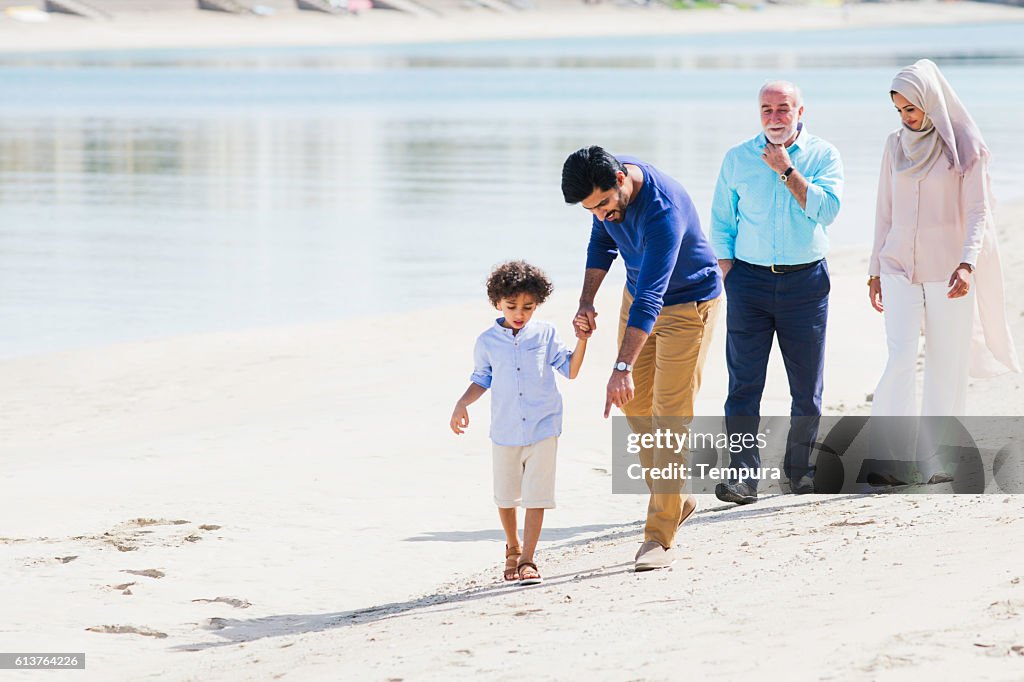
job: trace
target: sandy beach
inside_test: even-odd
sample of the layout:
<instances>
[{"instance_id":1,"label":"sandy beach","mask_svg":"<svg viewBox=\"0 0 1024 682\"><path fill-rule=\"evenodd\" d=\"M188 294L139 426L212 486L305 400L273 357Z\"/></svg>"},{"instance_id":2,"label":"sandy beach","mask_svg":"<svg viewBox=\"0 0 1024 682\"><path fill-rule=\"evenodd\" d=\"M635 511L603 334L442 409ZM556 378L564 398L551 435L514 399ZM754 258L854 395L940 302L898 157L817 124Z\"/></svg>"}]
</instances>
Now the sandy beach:
<instances>
[{"instance_id":1,"label":"sandy beach","mask_svg":"<svg viewBox=\"0 0 1024 682\"><path fill-rule=\"evenodd\" d=\"M452 404L467 384L473 338L494 316L485 301L319 325L198 336L27 357L0 363L0 438L4 444L0 502L0 642L4 651L87 652L87 669L75 679L384 679L519 678L674 679L693 672L711 680L757 675L770 679L1020 679L1024 669L1024 550L1014 540L1024 529L1022 496L765 496L753 508L726 507L707 495L681 537L674 568L654 575L634 575L630 563L641 536L645 497L610 494L610 424L601 417L622 275L617 269L598 297L599 324L580 378L563 386L567 420L559 451L558 508L549 514L537 560L548 581L538 588L508 588L497 582L503 540L491 499L487 399L472 407L470 433L457 439L446 428ZM866 251L835 253L824 401L827 414L864 414L885 359L882 319L866 304ZM1024 206L1001 206L999 220L1012 326L1019 345L1023 340ZM970 414L1019 416L1024 410L1024 378L1010 375L971 384ZM697 411L719 415L725 396L724 327L718 329ZM568 330L579 282L559 281L555 296L538 314ZM774 357L762 411L765 415L789 412L784 370Z\"/></svg>"},{"instance_id":2,"label":"sandy beach","mask_svg":"<svg viewBox=\"0 0 1024 682\"><path fill-rule=\"evenodd\" d=\"M1024 21L1024 8L977 2L920 2L813 5L763 5L755 9L726 8L673 11L661 6L628 7L561 4L501 15L485 10L466 11L443 17L424 17L378 9L357 17L290 11L271 17L229 15L215 12L183 11L120 13L111 20L90 20L69 15L51 14L45 23L24 23L9 18L0 20L0 53L58 51L267 46L331 46L584 37L601 37L766 31ZM0 2L0 8L24 3Z\"/></svg>"}]
</instances>

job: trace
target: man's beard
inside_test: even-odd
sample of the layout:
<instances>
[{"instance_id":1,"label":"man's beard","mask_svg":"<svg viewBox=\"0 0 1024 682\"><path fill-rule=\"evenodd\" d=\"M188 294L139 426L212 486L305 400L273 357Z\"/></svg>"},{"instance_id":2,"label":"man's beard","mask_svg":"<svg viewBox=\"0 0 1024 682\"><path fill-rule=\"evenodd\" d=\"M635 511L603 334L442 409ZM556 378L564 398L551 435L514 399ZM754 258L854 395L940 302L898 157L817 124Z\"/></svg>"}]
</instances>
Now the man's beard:
<instances>
[{"instance_id":1,"label":"man's beard","mask_svg":"<svg viewBox=\"0 0 1024 682\"><path fill-rule=\"evenodd\" d=\"M773 134L766 130L765 135L769 142L780 145L791 139L796 134L798 125L795 121L791 126L787 127L782 133L777 134Z\"/></svg>"},{"instance_id":2,"label":"man's beard","mask_svg":"<svg viewBox=\"0 0 1024 682\"><path fill-rule=\"evenodd\" d=\"M617 195L618 205L615 210L616 218L610 221L616 223L620 223L624 221L627 208L625 200L625 193L622 189L618 189Z\"/></svg>"}]
</instances>

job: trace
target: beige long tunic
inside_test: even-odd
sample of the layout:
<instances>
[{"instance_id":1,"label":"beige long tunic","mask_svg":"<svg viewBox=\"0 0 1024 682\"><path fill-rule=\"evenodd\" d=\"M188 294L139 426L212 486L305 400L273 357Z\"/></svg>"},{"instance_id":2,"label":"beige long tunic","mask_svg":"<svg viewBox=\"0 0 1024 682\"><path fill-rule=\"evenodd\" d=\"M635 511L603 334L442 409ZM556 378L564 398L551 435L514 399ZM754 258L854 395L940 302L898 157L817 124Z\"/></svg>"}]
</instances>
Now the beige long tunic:
<instances>
[{"instance_id":1,"label":"beige long tunic","mask_svg":"<svg viewBox=\"0 0 1024 682\"><path fill-rule=\"evenodd\" d=\"M986 156L981 158L962 176L950 168L945 156L940 156L926 176L918 181L894 171L894 150L899 142L897 130L886 141L880 176L876 212L875 238L869 265L869 275L890 274L904 275L911 283L947 282L959 263L966 262L974 267L975 309L970 364L970 376L987 377L1021 369L1006 317L1000 258L992 213L992 203Z\"/></svg>"},{"instance_id":2,"label":"beige long tunic","mask_svg":"<svg viewBox=\"0 0 1024 682\"><path fill-rule=\"evenodd\" d=\"M976 268L986 226L991 220L991 210L987 197L984 163L977 163L962 177L950 168L944 155L939 157L925 177L919 181L894 171L893 156L899 133L895 131L886 141L879 181L874 244L870 264L869 275L896 274L905 276L912 283L947 281L960 263L965 262Z\"/></svg>"}]
</instances>

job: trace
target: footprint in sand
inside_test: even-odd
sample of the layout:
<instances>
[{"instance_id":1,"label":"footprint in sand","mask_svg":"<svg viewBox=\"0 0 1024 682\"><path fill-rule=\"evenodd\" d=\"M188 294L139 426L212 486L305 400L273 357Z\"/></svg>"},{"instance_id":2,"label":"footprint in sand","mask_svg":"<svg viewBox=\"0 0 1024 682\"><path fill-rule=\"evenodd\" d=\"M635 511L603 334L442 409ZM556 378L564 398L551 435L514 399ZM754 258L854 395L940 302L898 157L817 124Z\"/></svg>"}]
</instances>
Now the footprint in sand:
<instances>
[{"instance_id":1,"label":"footprint in sand","mask_svg":"<svg viewBox=\"0 0 1024 682\"><path fill-rule=\"evenodd\" d=\"M86 539L96 539L113 546L119 551L124 552L137 551L140 547L157 546L172 546L180 544L182 537L176 532L168 532L159 527L187 526L191 521L183 519L163 519L144 517L138 517L120 523L101 535ZM195 542L201 539L199 535L189 532L184 541Z\"/></svg>"},{"instance_id":2,"label":"footprint in sand","mask_svg":"<svg viewBox=\"0 0 1024 682\"><path fill-rule=\"evenodd\" d=\"M218 630L226 628L228 623L227 619L216 617L211 617L204 620L197 624L199 628L207 630Z\"/></svg>"},{"instance_id":3,"label":"footprint in sand","mask_svg":"<svg viewBox=\"0 0 1024 682\"><path fill-rule=\"evenodd\" d=\"M141 517L125 522L129 525L141 526L139 527L154 525L182 525L190 523L188 520L172 520L164 519L142 518Z\"/></svg>"},{"instance_id":4,"label":"footprint in sand","mask_svg":"<svg viewBox=\"0 0 1024 682\"><path fill-rule=\"evenodd\" d=\"M129 574L158 579L165 577L165 573L157 569L145 569L143 570L125 570L121 571Z\"/></svg>"},{"instance_id":5,"label":"footprint in sand","mask_svg":"<svg viewBox=\"0 0 1024 682\"><path fill-rule=\"evenodd\" d=\"M224 603L237 608L248 608L253 605L246 600L229 597L219 597L212 599L199 598L191 600L195 603Z\"/></svg>"},{"instance_id":6,"label":"footprint in sand","mask_svg":"<svg viewBox=\"0 0 1024 682\"><path fill-rule=\"evenodd\" d=\"M87 631L102 633L119 634L135 634L158 638L166 638L168 634L145 627L140 627L120 625L100 625L86 628Z\"/></svg>"}]
</instances>

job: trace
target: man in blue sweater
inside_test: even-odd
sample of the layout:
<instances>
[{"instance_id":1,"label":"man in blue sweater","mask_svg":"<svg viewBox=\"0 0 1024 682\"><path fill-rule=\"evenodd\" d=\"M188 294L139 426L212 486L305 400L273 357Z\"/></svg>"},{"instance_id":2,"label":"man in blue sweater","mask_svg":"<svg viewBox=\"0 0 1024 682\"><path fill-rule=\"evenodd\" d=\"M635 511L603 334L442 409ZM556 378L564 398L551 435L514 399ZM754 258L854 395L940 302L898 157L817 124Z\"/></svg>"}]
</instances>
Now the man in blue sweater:
<instances>
[{"instance_id":1,"label":"man in blue sweater","mask_svg":"<svg viewBox=\"0 0 1024 682\"><path fill-rule=\"evenodd\" d=\"M567 204L580 204L593 215L583 289L574 326L588 334L597 329L594 298L615 257L621 254L628 275L620 312L618 355L607 386L605 418L614 404L624 412L634 433L647 433L663 427L681 434L689 424L717 314L722 285L716 257L702 231L696 209L684 188L673 178L635 157L613 155L596 145L570 154L562 169L562 191ZM697 506L692 495L683 496L681 482L654 481L648 473L646 477L651 493L643 543L634 561L637 571L671 566L670 551L678 528ZM663 468L679 456L670 449L646 448L639 452L643 469Z\"/></svg>"}]
</instances>

